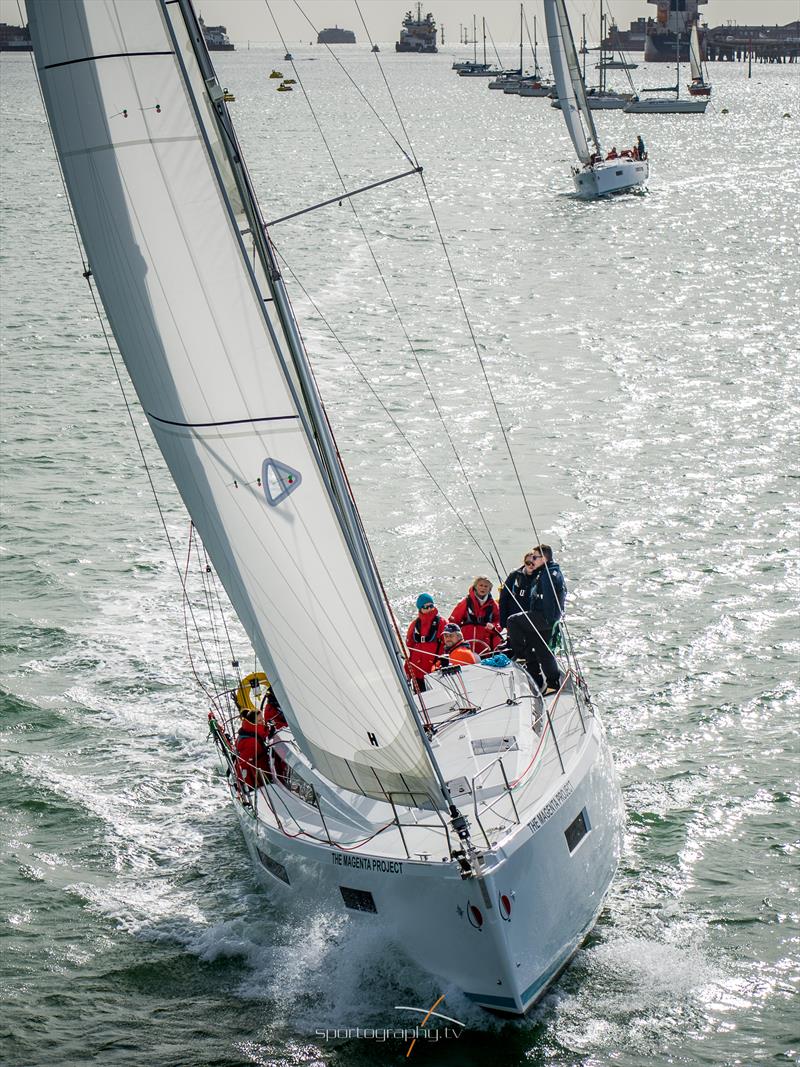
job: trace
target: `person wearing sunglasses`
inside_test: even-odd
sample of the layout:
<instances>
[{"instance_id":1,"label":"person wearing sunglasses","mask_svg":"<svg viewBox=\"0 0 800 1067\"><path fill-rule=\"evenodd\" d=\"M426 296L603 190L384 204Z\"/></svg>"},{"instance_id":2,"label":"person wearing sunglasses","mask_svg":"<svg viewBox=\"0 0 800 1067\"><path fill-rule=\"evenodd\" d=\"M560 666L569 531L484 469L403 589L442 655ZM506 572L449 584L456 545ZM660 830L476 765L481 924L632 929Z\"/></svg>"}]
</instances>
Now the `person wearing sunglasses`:
<instances>
[{"instance_id":1,"label":"person wearing sunglasses","mask_svg":"<svg viewBox=\"0 0 800 1067\"><path fill-rule=\"evenodd\" d=\"M511 574L504 585L500 603L501 621L503 617L503 595L507 594L505 621L511 653L514 659L524 659L528 672L546 696L559 690L560 672L550 645L566 603L567 587L559 566L553 561L551 545L540 544L525 555L522 568Z\"/></svg>"},{"instance_id":2,"label":"person wearing sunglasses","mask_svg":"<svg viewBox=\"0 0 800 1067\"><path fill-rule=\"evenodd\" d=\"M440 615L430 594L421 593L416 600L418 615L409 626L406 639L408 658L406 662L406 672L416 692L422 691L426 689L425 675L432 672L438 664L438 658L443 648L442 635L446 622Z\"/></svg>"}]
</instances>

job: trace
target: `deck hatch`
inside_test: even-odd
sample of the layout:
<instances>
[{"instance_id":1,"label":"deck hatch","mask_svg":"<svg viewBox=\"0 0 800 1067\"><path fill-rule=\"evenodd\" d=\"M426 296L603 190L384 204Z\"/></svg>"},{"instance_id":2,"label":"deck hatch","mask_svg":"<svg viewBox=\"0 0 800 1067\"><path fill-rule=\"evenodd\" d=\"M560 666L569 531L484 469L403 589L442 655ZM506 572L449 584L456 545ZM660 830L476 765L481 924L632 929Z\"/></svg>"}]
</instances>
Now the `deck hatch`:
<instances>
[{"instance_id":1,"label":"deck hatch","mask_svg":"<svg viewBox=\"0 0 800 1067\"><path fill-rule=\"evenodd\" d=\"M483 738L473 739L471 743L474 755L484 755L510 751L515 751L519 750L519 746L516 737L496 737L492 738Z\"/></svg>"},{"instance_id":2,"label":"deck hatch","mask_svg":"<svg viewBox=\"0 0 800 1067\"><path fill-rule=\"evenodd\" d=\"M345 906L349 909L364 912L377 913L377 909L371 892L342 886L339 886Z\"/></svg>"},{"instance_id":3,"label":"deck hatch","mask_svg":"<svg viewBox=\"0 0 800 1067\"><path fill-rule=\"evenodd\" d=\"M574 852L580 842L586 835L589 829L588 813L584 807L565 830L565 836L570 853Z\"/></svg>"}]
</instances>

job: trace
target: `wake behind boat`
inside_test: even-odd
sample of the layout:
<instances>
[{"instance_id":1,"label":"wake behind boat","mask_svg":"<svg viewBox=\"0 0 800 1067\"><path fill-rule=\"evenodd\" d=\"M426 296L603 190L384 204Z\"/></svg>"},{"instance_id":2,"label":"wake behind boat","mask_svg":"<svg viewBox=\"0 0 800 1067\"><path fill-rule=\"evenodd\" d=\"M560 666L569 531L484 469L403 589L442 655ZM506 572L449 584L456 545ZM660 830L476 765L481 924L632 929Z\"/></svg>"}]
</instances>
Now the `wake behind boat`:
<instances>
[{"instance_id":1,"label":"wake behind boat","mask_svg":"<svg viewBox=\"0 0 800 1067\"><path fill-rule=\"evenodd\" d=\"M620 154L614 149L605 158L588 102L583 78L581 74L564 0L544 0L549 49L558 93L558 101L580 165L573 168L573 179L576 192L581 198L589 199L642 187L649 174L647 156L640 137L637 147Z\"/></svg>"},{"instance_id":2,"label":"wake behind boat","mask_svg":"<svg viewBox=\"0 0 800 1067\"><path fill-rule=\"evenodd\" d=\"M256 871L272 892L323 902L354 923L378 925L427 970L455 984L479 1005L515 1014L526 1012L567 963L596 919L616 868L621 842L621 798L603 729L586 687L565 623L558 684L542 692L517 662L444 663L422 692L411 689L407 654L383 588L296 322L283 278L191 0L27 0L41 89L87 260L86 283L96 286L148 422L210 560L202 571L219 578L262 666L236 681L209 692L210 720L236 813ZM274 700L268 764L252 764L234 749L234 735L269 705Z\"/></svg>"}]
</instances>

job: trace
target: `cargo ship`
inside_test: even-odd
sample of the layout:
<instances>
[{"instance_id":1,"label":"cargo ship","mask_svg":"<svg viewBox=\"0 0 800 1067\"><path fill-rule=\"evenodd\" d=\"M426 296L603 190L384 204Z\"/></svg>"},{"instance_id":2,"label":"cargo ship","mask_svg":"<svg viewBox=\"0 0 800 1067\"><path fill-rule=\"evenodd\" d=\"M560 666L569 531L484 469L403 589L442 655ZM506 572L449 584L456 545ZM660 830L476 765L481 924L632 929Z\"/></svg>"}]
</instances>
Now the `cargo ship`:
<instances>
[{"instance_id":1,"label":"cargo ship","mask_svg":"<svg viewBox=\"0 0 800 1067\"><path fill-rule=\"evenodd\" d=\"M417 13L415 18L412 11L408 11L403 21L399 41L395 44L396 52L437 53L437 32L436 23L432 14L428 12L423 20L421 13L421 4L417 2Z\"/></svg>"},{"instance_id":2,"label":"cargo ship","mask_svg":"<svg viewBox=\"0 0 800 1067\"><path fill-rule=\"evenodd\" d=\"M229 39L227 35L227 30L224 25L208 26L205 24L201 15L198 21L203 32L206 46L209 51L229 51L234 50L234 46Z\"/></svg>"},{"instance_id":3,"label":"cargo ship","mask_svg":"<svg viewBox=\"0 0 800 1067\"><path fill-rule=\"evenodd\" d=\"M4 23L0 23L0 51L20 52L31 51L32 47L30 36L27 26L23 27Z\"/></svg>"},{"instance_id":4,"label":"cargo ship","mask_svg":"<svg viewBox=\"0 0 800 1067\"><path fill-rule=\"evenodd\" d=\"M649 3L657 7L656 19L648 19L645 43L644 58L646 62L664 62L675 63L680 42L680 58L682 62L689 62L689 42L692 24L699 21L699 6L707 4L709 0L648 0ZM704 48L704 30L699 28L701 48Z\"/></svg>"}]
</instances>

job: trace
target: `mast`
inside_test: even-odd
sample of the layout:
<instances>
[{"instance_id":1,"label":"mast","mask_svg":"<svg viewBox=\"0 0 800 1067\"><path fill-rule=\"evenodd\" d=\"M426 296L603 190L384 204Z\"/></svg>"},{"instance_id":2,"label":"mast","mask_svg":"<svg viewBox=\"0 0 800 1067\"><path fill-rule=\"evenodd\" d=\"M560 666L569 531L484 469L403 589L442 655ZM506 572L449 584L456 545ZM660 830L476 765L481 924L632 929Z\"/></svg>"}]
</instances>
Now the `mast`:
<instances>
[{"instance_id":1,"label":"mast","mask_svg":"<svg viewBox=\"0 0 800 1067\"><path fill-rule=\"evenodd\" d=\"M603 0L600 0L600 74L599 81L600 93L604 95L606 88L606 83L607 73L605 69L604 30L604 23L605 17L603 9Z\"/></svg>"},{"instance_id":2,"label":"mast","mask_svg":"<svg viewBox=\"0 0 800 1067\"><path fill-rule=\"evenodd\" d=\"M523 3L520 3L520 33L519 56L519 74L522 78L523 70Z\"/></svg>"},{"instance_id":3,"label":"mast","mask_svg":"<svg viewBox=\"0 0 800 1067\"><path fill-rule=\"evenodd\" d=\"M586 27L586 15L584 11L582 18L582 47L581 51L582 59L582 77L585 84L586 74L586 60L587 50Z\"/></svg>"},{"instance_id":4,"label":"mast","mask_svg":"<svg viewBox=\"0 0 800 1067\"><path fill-rule=\"evenodd\" d=\"M477 67L477 38L476 17L473 13L473 65Z\"/></svg>"},{"instance_id":5,"label":"mast","mask_svg":"<svg viewBox=\"0 0 800 1067\"><path fill-rule=\"evenodd\" d=\"M680 49L681 35L679 30L676 35L676 85L675 89L676 93L676 99L680 98Z\"/></svg>"},{"instance_id":6,"label":"mast","mask_svg":"<svg viewBox=\"0 0 800 1067\"><path fill-rule=\"evenodd\" d=\"M483 59L484 67L487 66L486 55L486 30L485 17L482 17L482 24L483 46Z\"/></svg>"}]
</instances>

